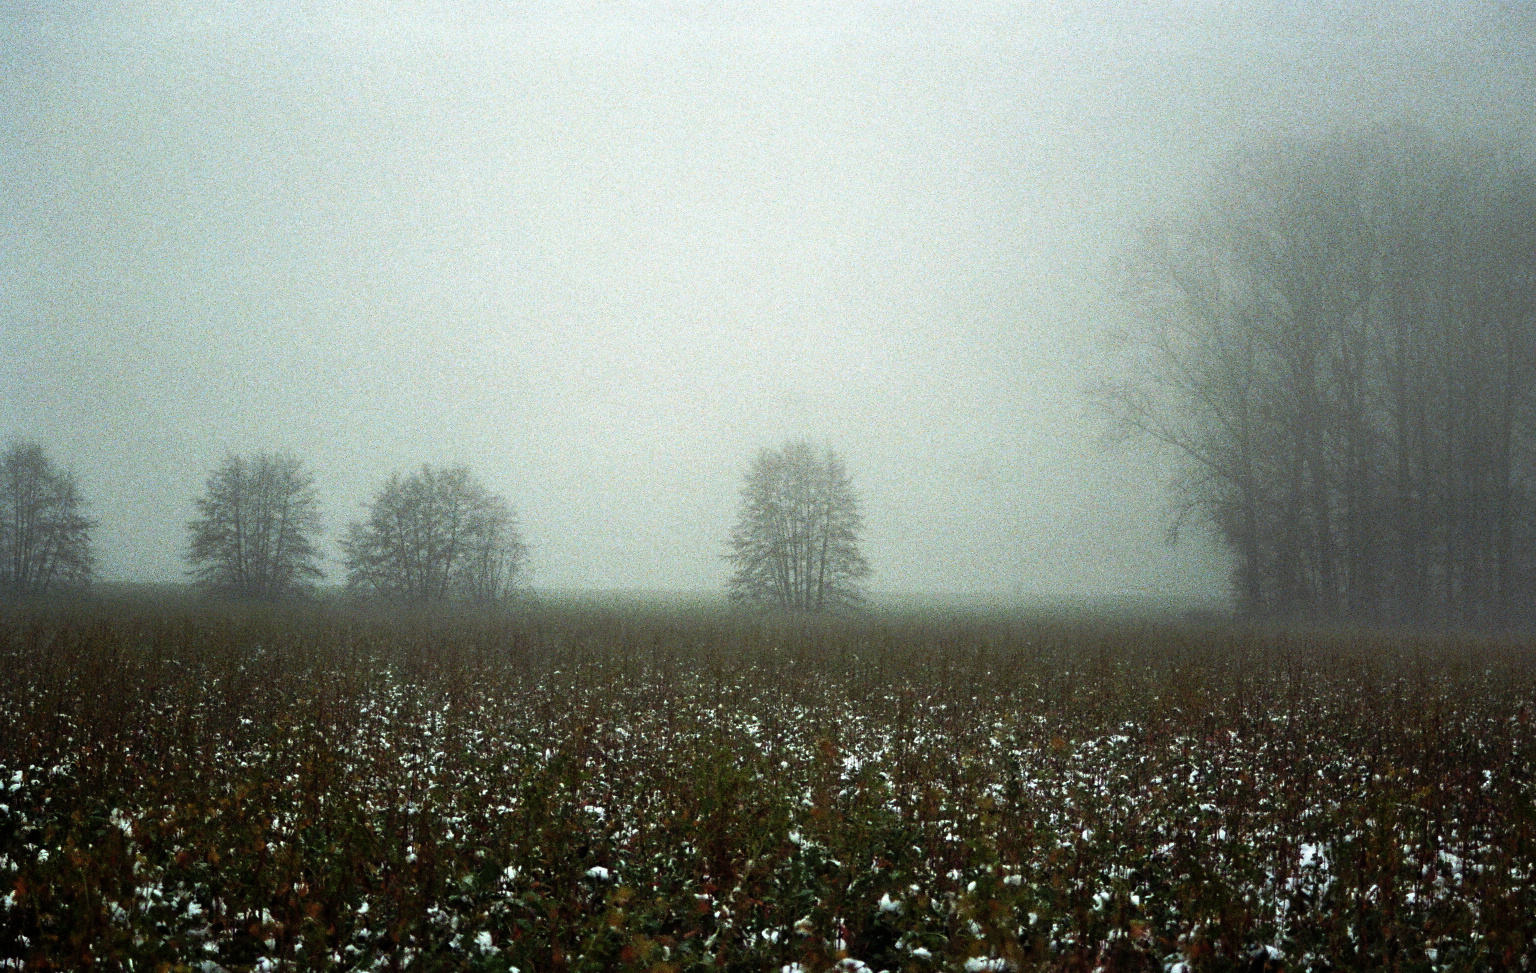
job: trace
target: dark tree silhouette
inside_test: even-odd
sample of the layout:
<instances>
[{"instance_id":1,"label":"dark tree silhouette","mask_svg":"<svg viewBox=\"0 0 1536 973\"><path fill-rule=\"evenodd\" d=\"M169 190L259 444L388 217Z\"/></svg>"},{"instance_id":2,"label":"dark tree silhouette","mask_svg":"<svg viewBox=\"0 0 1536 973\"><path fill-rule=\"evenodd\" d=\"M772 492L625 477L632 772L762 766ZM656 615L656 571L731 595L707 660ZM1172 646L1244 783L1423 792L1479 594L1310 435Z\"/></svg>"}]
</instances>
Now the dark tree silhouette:
<instances>
[{"instance_id":1,"label":"dark tree silhouette","mask_svg":"<svg viewBox=\"0 0 1536 973\"><path fill-rule=\"evenodd\" d=\"M514 594L526 556L526 547L520 539L512 509L505 500L490 493L463 466L437 470L426 465L410 476L393 475L372 501L367 521L350 525L342 547L345 553L349 588L412 601L456 599L484 602L502 600Z\"/></svg>"},{"instance_id":2,"label":"dark tree silhouette","mask_svg":"<svg viewBox=\"0 0 1536 973\"><path fill-rule=\"evenodd\" d=\"M204 495L194 501L200 516L189 523L188 558L199 583L207 591L240 597L279 598L307 594L323 574L314 540L321 527L312 475L305 471L300 460L287 453L261 453L249 457L231 456L209 476Z\"/></svg>"},{"instance_id":3,"label":"dark tree silhouette","mask_svg":"<svg viewBox=\"0 0 1536 973\"><path fill-rule=\"evenodd\" d=\"M857 547L862 523L858 503L841 460L830 448L820 452L804 441L795 441L777 450L761 449L746 474L739 520L732 534L729 559L734 569L730 584L732 600L813 613L858 605L866 599L857 582L869 574L869 566Z\"/></svg>"},{"instance_id":4,"label":"dark tree silhouette","mask_svg":"<svg viewBox=\"0 0 1536 973\"><path fill-rule=\"evenodd\" d=\"M1248 613L1484 625L1520 622L1536 589L1536 171L1523 151L1489 141L1398 130L1316 140L1284 140L1236 157L1204 204L1148 234L1141 279L1154 312L1130 345L1137 355L1109 399L1125 423L1173 447L1182 458L1181 509L1208 519L1233 552L1235 600Z\"/></svg>"},{"instance_id":5,"label":"dark tree silhouette","mask_svg":"<svg viewBox=\"0 0 1536 973\"><path fill-rule=\"evenodd\" d=\"M72 473L55 468L39 444L21 443L10 446L0 460L0 589L15 593L39 593L89 582L94 564L89 534L96 524L82 514L83 502Z\"/></svg>"}]
</instances>

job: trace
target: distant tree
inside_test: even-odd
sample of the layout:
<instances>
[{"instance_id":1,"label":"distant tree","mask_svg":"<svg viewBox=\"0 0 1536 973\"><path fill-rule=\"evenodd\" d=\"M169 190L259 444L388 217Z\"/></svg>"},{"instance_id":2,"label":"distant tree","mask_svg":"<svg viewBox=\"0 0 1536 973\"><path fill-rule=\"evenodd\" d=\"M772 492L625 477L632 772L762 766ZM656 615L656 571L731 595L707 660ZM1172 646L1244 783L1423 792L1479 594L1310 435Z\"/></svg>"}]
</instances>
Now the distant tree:
<instances>
[{"instance_id":1,"label":"distant tree","mask_svg":"<svg viewBox=\"0 0 1536 973\"><path fill-rule=\"evenodd\" d=\"M249 457L231 456L208 478L205 494L195 501L200 516L188 524L190 539L188 557L200 585L209 591L242 597L277 598L300 595L312 590L313 582L323 576L314 539L321 527L312 475L305 471L300 460L288 453L260 453Z\"/></svg>"},{"instance_id":2,"label":"distant tree","mask_svg":"<svg viewBox=\"0 0 1536 973\"><path fill-rule=\"evenodd\" d=\"M735 570L729 583L734 601L812 612L857 606L866 599L857 582L869 574L869 567L858 546L862 522L857 501L842 461L830 448L820 452L804 441L791 441L778 450L764 448L756 455L745 477L740 516L730 540L730 561Z\"/></svg>"},{"instance_id":3,"label":"distant tree","mask_svg":"<svg viewBox=\"0 0 1536 973\"><path fill-rule=\"evenodd\" d=\"M412 601L458 599L482 602L502 600L515 592L527 551L518 533L513 510L503 498L492 494L463 466L437 470L426 465L410 476L393 475L372 501L367 521L350 525L342 545L346 558L349 588Z\"/></svg>"},{"instance_id":4,"label":"distant tree","mask_svg":"<svg viewBox=\"0 0 1536 973\"><path fill-rule=\"evenodd\" d=\"M14 593L37 593L89 582L94 563L89 534L96 524L81 514L83 503L72 473L55 468L39 445L29 443L12 445L0 459L0 588Z\"/></svg>"}]
</instances>

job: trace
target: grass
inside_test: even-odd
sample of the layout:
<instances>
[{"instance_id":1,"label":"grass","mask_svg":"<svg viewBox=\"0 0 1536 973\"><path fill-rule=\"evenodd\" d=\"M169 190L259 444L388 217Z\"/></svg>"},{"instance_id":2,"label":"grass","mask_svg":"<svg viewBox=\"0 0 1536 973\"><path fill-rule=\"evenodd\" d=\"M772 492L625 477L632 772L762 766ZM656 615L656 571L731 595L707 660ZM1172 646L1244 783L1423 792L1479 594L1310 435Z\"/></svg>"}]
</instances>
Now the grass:
<instances>
[{"instance_id":1,"label":"grass","mask_svg":"<svg viewBox=\"0 0 1536 973\"><path fill-rule=\"evenodd\" d=\"M1466 970L1531 969L1536 948L1536 654L1516 641L1247 630L974 614L817 621L595 606L412 615L333 605L271 607L112 599L84 605L9 605L0 622L0 969L381 970Z\"/></svg>"}]
</instances>

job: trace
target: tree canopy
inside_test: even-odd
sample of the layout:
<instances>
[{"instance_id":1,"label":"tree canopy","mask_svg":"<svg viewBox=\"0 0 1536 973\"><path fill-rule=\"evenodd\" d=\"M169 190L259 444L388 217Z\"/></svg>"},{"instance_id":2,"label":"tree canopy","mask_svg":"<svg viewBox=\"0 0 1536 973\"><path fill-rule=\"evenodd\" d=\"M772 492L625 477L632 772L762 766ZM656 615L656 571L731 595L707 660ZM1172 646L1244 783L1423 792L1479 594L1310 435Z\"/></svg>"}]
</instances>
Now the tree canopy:
<instances>
[{"instance_id":1,"label":"tree canopy","mask_svg":"<svg viewBox=\"0 0 1536 973\"><path fill-rule=\"evenodd\" d=\"M259 453L249 457L231 456L209 476L204 495L195 501L200 516L189 523L188 557L199 584L208 591L244 597L275 598L305 594L322 575L315 539L321 526L312 475L305 471L300 460L287 453Z\"/></svg>"},{"instance_id":2,"label":"tree canopy","mask_svg":"<svg viewBox=\"0 0 1536 973\"><path fill-rule=\"evenodd\" d=\"M436 470L425 465L408 477L395 473L372 500L367 521L350 524L343 544L350 588L413 601L456 599L484 602L504 599L516 591L527 552L518 532L513 510L504 499L489 492L464 466Z\"/></svg>"},{"instance_id":3,"label":"tree canopy","mask_svg":"<svg viewBox=\"0 0 1536 973\"><path fill-rule=\"evenodd\" d=\"M778 450L765 448L757 454L745 476L740 515L731 536L729 560L735 570L729 582L734 601L808 612L817 612L860 605L866 598L858 582L869 574L869 567L858 546L862 522L858 502L841 459L830 447L820 451L804 441L790 441Z\"/></svg>"},{"instance_id":4,"label":"tree canopy","mask_svg":"<svg viewBox=\"0 0 1536 973\"><path fill-rule=\"evenodd\" d=\"M0 589L20 593L37 593L89 582L94 565L90 534L96 523L83 515L84 503L72 473L56 468L38 443L20 443L10 446L0 459Z\"/></svg>"}]
</instances>

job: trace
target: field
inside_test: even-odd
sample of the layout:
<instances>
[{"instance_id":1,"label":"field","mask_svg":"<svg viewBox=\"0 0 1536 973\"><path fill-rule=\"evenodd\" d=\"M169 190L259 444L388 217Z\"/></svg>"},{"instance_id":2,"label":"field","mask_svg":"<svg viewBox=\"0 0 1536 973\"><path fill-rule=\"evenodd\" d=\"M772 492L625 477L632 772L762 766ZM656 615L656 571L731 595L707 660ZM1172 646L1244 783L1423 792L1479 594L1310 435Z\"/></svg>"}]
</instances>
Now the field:
<instances>
[{"instance_id":1,"label":"field","mask_svg":"<svg viewBox=\"0 0 1536 973\"><path fill-rule=\"evenodd\" d=\"M1536 967L1536 651L1517 641L1267 631L953 613L824 621L574 607L422 616L313 605L280 609L117 600L79 606L9 605L0 618L0 969L263 970L1158 970L1498 970Z\"/></svg>"}]
</instances>

